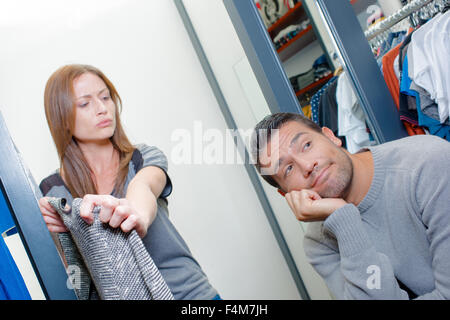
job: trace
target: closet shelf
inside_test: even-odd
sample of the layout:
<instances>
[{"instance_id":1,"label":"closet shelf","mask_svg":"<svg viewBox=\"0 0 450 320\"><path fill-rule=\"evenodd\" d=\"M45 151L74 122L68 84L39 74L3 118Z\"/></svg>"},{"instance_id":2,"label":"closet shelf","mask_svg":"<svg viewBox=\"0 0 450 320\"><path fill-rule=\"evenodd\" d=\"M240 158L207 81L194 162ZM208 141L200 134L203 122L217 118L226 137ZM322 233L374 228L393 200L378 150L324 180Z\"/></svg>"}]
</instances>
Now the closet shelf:
<instances>
[{"instance_id":1,"label":"closet shelf","mask_svg":"<svg viewBox=\"0 0 450 320\"><path fill-rule=\"evenodd\" d=\"M285 14L269 27L267 30L271 37L274 38L277 34L280 31L284 28L299 21L304 20L308 17L305 11L302 6L302 2L300 1L295 4L293 8L289 9ZM349 0L352 5L359 1L357 0Z\"/></svg>"},{"instance_id":2,"label":"closet shelf","mask_svg":"<svg viewBox=\"0 0 450 320\"><path fill-rule=\"evenodd\" d=\"M305 11L302 6L302 2L298 2L294 7L290 9L279 19L267 29L268 32L272 39L282 30L292 24L296 24L299 21L305 20L308 18Z\"/></svg>"},{"instance_id":3,"label":"closet shelf","mask_svg":"<svg viewBox=\"0 0 450 320\"><path fill-rule=\"evenodd\" d=\"M300 32L294 37L289 41L279 48L277 51L281 60L281 61L285 61L305 47L311 43L316 40L316 36L312 29L312 25L308 25L308 27Z\"/></svg>"},{"instance_id":4,"label":"closet shelf","mask_svg":"<svg viewBox=\"0 0 450 320\"><path fill-rule=\"evenodd\" d=\"M311 90L315 88L324 84L333 77L333 75L332 73L327 76L326 76L311 84L304 88L303 88L296 92L296 96L298 97Z\"/></svg>"}]
</instances>

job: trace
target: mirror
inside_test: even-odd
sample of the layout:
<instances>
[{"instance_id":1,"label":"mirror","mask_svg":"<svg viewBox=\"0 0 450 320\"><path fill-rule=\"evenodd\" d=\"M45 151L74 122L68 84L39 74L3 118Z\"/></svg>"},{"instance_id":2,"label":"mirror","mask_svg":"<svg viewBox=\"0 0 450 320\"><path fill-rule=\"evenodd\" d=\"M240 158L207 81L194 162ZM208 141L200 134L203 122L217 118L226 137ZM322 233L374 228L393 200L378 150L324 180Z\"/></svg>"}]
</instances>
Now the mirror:
<instances>
[{"instance_id":1,"label":"mirror","mask_svg":"<svg viewBox=\"0 0 450 320\"><path fill-rule=\"evenodd\" d=\"M263 0L255 2L257 6L283 67L302 108L304 115L311 119L319 125L328 127L341 139L343 146L351 153L356 152L365 146L376 144L374 137L371 135L366 116L361 106L349 79L342 67L343 63L340 57L326 26L322 20L320 14L314 1L289 1ZM361 25L365 30L370 25L379 21L384 15L377 0L361 1L352 0L351 3Z\"/></svg>"}]
</instances>

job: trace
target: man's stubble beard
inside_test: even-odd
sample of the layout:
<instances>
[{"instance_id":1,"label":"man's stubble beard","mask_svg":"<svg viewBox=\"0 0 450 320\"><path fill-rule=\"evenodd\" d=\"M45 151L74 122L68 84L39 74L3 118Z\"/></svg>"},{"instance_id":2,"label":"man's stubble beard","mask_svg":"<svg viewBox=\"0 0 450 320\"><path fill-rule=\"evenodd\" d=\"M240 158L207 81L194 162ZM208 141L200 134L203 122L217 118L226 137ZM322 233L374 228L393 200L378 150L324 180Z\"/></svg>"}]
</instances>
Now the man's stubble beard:
<instances>
[{"instance_id":1,"label":"man's stubble beard","mask_svg":"<svg viewBox=\"0 0 450 320\"><path fill-rule=\"evenodd\" d=\"M330 177L327 182L331 184L324 190L318 193L323 198L340 198L345 199L349 192L353 177L353 164L350 158L343 150L339 149L338 152L338 156L334 164L337 166L337 171L334 177Z\"/></svg>"}]
</instances>

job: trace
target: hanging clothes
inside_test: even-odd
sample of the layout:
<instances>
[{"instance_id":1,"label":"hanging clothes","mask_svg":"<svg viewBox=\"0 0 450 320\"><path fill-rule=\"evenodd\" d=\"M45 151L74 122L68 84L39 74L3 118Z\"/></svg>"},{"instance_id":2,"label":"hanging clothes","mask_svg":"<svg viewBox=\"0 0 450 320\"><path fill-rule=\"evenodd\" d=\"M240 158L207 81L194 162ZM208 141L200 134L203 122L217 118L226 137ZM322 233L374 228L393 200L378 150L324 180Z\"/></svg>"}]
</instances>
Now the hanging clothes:
<instances>
[{"instance_id":1,"label":"hanging clothes","mask_svg":"<svg viewBox=\"0 0 450 320\"><path fill-rule=\"evenodd\" d=\"M395 47L403 41L406 36L406 31L401 31L397 32L390 32L385 40L378 49L376 55L377 64L379 65L381 71L383 72L382 67L382 60L383 56L387 53L394 47Z\"/></svg>"},{"instance_id":2,"label":"hanging clothes","mask_svg":"<svg viewBox=\"0 0 450 320\"><path fill-rule=\"evenodd\" d=\"M337 84L337 81L333 81L330 85L325 88L320 97L319 104L319 121L321 126L325 126L332 130L336 134L338 130L337 115L337 105L335 97Z\"/></svg>"},{"instance_id":3,"label":"hanging clothes","mask_svg":"<svg viewBox=\"0 0 450 320\"><path fill-rule=\"evenodd\" d=\"M411 72L411 78L416 84L424 89L429 93L431 98L437 103L438 107L440 123L444 123L450 114L450 77L449 73L450 69L450 10L445 13L439 13L433 18L413 33L408 52L412 67Z\"/></svg>"},{"instance_id":4,"label":"hanging clothes","mask_svg":"<svg viewBox=\"0 0 450 320\"><path fill-rule=\"evenodd\" d=\"M401 104L414 104L416 108L418 116L419 125L427 128L431 134L438 136L449 141L450 141L450 126L445 124L441 124L438 119L433 119L422 112L421 100L426 98L426 95L420 93L416 91L411 89L413 83L408 74L408 56L405 56L403 64L403 70L401 79L400 90L400 95L405 98L401 99ZM407 106L403 108L408 108ZM406 99L411 98L413 99Z\"/></svg>"},{"instance_id":5,"label":"hanging clothes","mask_svg":"<svg viewBox=\"0 0 450 320\"><path fill-rule=\"evenodd\" d=\"M367 130L364 112L360 106L352 87L351 86L346 72L343 72L339 77L337 81L336 92L336 100L338 107L338 136L345 136L346 144L346 148L350 153L354 153L367 146L373 145L373 141L371 140Z\"/></svg>"},{"instance_id":6,"label":"hanging clothes","mask_svg":"<svg viewBox=\"0 0 450 320\"><path fill-rule=\"evenodd\" d=\"M393 99L397 107L399 107L399 83L397 78L395 74L394 65L395 58L398 56L401 44L400 43L383 56L382 61L382 65L383 75L386 83Z\"/></svg>"},{"instance_id":7,"label":"hanging clothes","mask_svg":"<svg viewBox=\"0 0 450 320\"><path fill-rule=\"evenodd\" d=\"M408 123L412 126L419 127L419 123L418 114L416 108L416 100L414 96L409 95L405 95L401 93L401 89L400 87L399 98L399 108L400 118L404 123ZM411 32L405 39L401 45L399 51L398 59L399 63L399 83L401 88L401 84L403 75L404 62L406 55L407 50L412 37L413 32Z\"/></svg>"},{"instance_id":8,"label":"hanging clothes","mask_svg":"<svg viewBox=\"0 0 450 320\"><path fill-rule=\"evenodd\" d=\"M312 120L319 125L321 125L319 119L319 109L320 99L322 95L325 91L327 87L331 85L337 78L338 77L334 76L312 96L310 103L311 105L311 120Z\"/></svg>"},{"instance_id":9,"label":"hanging clothes","mask_svg":"<svg viewBox=\"0 0 450 320\"><path fill-rule=\"evenodd\" d=\"M338 128L338 107L336 99L336 95L337 81L332 81L323 91L320 97L319 104L319 120L320 126L329 128L334 134L337 137L342 141L342 147L346 148L346 140L344 136L339 135Z\"/></svg>"},{"instance_id":10,"label":"hanging clothes","mask_svg":"<svg viewBox=\"0 0 450 320\"><path fill-rule=\"evenodd\" d=\"M429 117L438 121L440 121L439 115L438 108L437 104L432 100L428 92L427 92L412 81L411 82L410 89L415 91L419 94L420 98L420 109L424 115L425 115ZM446 125L450 125L450 118L447 118L447 119L444 124Z\"/></svg>"},{"instance_id":11,"label":"hanging clothes","mask_svg":"<svg viewBox=\"0 0 450 320\"><path fill-rule=\"evenodd\" d=\"M311 105L307 105L307 106L302 107L302 111L305 117L306 117L310 119L311 119Z\"/></svg>"},{"instance_id":12,"label":"hanging clothes","mask_svg":"<svg viewBox=\"0 0 450 320\"><path fill-rule=\"evenodd\" d=\"M320 97L319 104L319 121L321 126L325 126L332 130L335 135L338 135L338 120L337 116L338 110L337 103L335 97L336 93L337 81L333 81L330 85L325 88Z\"/></svg>"},{"instance_id":13,"label":"hanging clothes","mask_svg":"<svg viewBox=\"0 0 450 320\"><path fill-rule=\"evenodd\" d=\"M404 125L406 130L409 135L425 134L424 130L419 126L417 116L415 113L410 113L406 111L400 109L400 89L399 80L396 74L396 71L394 67L394 63L397 57L399 57L401 47L403 43L399 43L387 53L383 56L382 60L382 64L383 76L393 99L396 105L400 112L400 119ZM401 64L400 58L398 61L399 68ZM412 30L410 28L410 33ZM409 38L407 36L405 39Z\"/></svg>"}]
</instances>

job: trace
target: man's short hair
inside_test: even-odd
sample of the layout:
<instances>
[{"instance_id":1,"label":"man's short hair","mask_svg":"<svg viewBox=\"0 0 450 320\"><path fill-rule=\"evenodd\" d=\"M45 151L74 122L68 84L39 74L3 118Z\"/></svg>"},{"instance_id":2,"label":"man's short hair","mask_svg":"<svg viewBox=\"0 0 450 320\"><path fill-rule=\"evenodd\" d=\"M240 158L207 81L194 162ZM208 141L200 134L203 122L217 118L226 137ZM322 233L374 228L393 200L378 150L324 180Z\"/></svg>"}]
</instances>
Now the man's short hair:
<instances>
[{"instance_id":1,"label":"man's short hair","mask_svg":"<svg viewBox=\"0 0 450 320\"><path fill-rule=\"evenodd\" d=\"M261 169L261 164L259 160L259 156L262 149L266 147L265 142L269 141L272 134L272 130L280 129L282 125L290 121L295 121L317 132L322 133L322 130L320 126L305 116L295 113L282 112L269 115L260 121L255 127L252 140L251 152L254 160L255 166L263 178L265 180L271 185L280 189L280 187L271 175L262 174ZM265 135L264 139L261 135Z\"/></svg>"}]
</instances>

